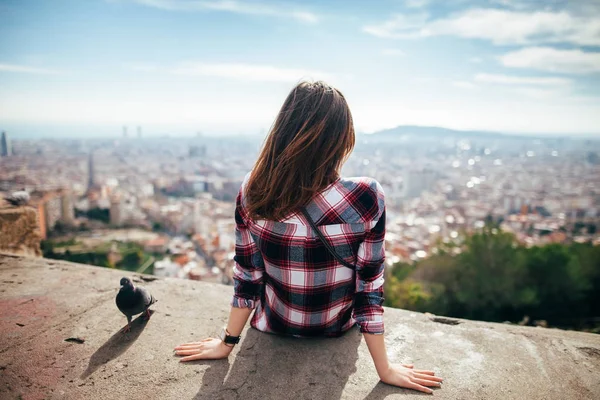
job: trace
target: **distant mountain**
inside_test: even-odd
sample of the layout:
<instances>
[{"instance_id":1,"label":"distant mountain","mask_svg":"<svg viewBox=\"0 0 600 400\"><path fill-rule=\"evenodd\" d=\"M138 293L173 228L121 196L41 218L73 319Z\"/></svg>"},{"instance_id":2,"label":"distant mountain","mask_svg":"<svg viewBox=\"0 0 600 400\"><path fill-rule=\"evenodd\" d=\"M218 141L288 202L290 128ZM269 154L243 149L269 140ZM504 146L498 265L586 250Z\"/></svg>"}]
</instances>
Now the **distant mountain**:
<instances>
[{"instance_id":1,"label":"distant mountain","mask_svg":"<svg viewBox=\"0 0 600 400\"><path fill-rule=\"evenodd\" d=\"M509 135L496 132L484 131L468 131L456 130L438 127L402 125L397 127L372 133L378 137L387 136L400 136L404 135L413 136L446 137L468 137L489 138L524 137L527 135ZM527 137L535 136L534 134Z\"/></svg>"},{"instance_id":2,"label":"distant mountain","mask_svg":"<svg viewBox=\"0 0 600 400\"><path fill-rule=\"evenodd\" d=\"M467 130L456 130L438 127L402 125L394 128L378 131L373 133L373 139L381 139L386 140L398 138L421 138L427 140L447 138L491 139L510 140L516 139L523 140L533 140L556 141L590 140L597 141L600 139L600 132L595 133L581 134L570 133L566 132L561 134L555 133L502 133L498 132L481 130L482 131L475 130L471 131Z\"/></svg>"}]
</instances>

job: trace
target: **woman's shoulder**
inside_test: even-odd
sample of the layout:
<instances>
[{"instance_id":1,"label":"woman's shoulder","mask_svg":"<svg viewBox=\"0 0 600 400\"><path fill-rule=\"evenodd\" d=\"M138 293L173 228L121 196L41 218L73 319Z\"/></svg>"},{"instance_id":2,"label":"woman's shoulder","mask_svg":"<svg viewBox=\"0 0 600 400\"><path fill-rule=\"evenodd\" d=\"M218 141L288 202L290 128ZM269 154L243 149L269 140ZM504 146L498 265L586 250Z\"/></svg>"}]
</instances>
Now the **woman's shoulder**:
<instances>
[{"instance_id":1,"label":"woman's shoulder","mask_svg":"<svg viewBox=\"0 0 600 400\"><path fill-rule=\"evenodd\" d=\"M384 191L380 183L376 179L369 177L364 176L360 177L340 177L334 184L339 185L349 190L355 190L368 189L378 196L384 196ZM252 171L249 171L244 177L240 186L240 191L243 191L247 185Z\"/></svg>"},{"instance_id":2,"label":"woman's shoulder","mask_svg":"<svg viewBox=\"0 0 600 400\"><path fill-rule=\"evenodd\" d=\"M249 181L251 174L252 171L248 171L243 178L238 192L238 196L241 198L243 198L245 193L245 190L249 182Z\"/></svg>"},{"instance_id":3,"label":"woman's shoulder","mask_svg":"<svg viewBox=\"0 0 600 400\"><path fill-rule=\"evenodd\" d=\"M325 195L326 198L333 195L333 197L342 196L345 201L337 201L337 204L342 203L348 210L352 210L358 214L354 218L349 219L354 219L357 217L364 222L369 221L375 221L380 218L385 208L385 196L384 191L381 185L376 179L368 177L342 177L337 181L335 186L337 190L331 191ZM330 204L335 204L336 201L329 201ZM345 216L350 211L341 213Z\"/></svg>"},{"instance_id":4,"label":"woman's shoulder","mask_svg":"<svg viewBox=\"0 0 600 400\"><path fill-rule=\"evenodd\" d=\"M341 185L347 189L352 190L368 190L378 197L384 198L385 194L384 190L380 183L376 179L369 177L363 177L343 177L337 182Z\"/></svg>"}]
</instances>

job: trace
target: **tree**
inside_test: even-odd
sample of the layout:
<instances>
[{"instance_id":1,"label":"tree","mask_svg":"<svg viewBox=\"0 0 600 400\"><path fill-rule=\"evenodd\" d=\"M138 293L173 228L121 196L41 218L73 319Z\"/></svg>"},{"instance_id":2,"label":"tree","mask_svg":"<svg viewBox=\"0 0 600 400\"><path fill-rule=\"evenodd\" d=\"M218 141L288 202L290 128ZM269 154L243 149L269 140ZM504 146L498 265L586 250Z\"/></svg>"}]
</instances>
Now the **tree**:
<instances>
[{"instance_id":1,"label":"tree","mask_svg":"<svg viewBox=\"0 0 600 400\"><path fill-rule=\"evenodd\" d=\"M582 309L578 306L585 297L590 288L591 284L579 259L570 252L568 247L558 244L552 244L544 246L536 246L527 250L527 277L525 282L528 286L535 287L537 292L535 301L528 309L532 316L550 321L561 318L572 317L581 317Z\"/></svg>"},{"instance_id":2,"label":"tree","mask_svg":"<svg viewBox=\"0 0 600 400\"><path fill-rule=\"evenodd\" d=\"M139 266L140 263L143 258L143 254L140 250L134 251L136 250L132 251L131 251L124 254L123 258L119 263L119 265L124 267L128 267L130 268Z\"/></svg>"},{"instance_id":3,"label":"tree","mask_svg":"<svg viewBox=\"0 0 600 400\"><path fill-rule=\"evenodd\" d=\"M414 264L398 263L386 272L385 295L385 305L451 316L491 321L520 320L526 314L533 320L545 319L550 325L587 328L592 331L597 328L592 322L585 325L584 321L595 321L600 313L600 246L594 246L590 243L575 243L571 245L552 244L527 248L518 244L513 235L502 231L492 225L488 225L479 231L465 238L458 254L456 246L439 242L436 253Z\"/></svg>"}]
</instances>

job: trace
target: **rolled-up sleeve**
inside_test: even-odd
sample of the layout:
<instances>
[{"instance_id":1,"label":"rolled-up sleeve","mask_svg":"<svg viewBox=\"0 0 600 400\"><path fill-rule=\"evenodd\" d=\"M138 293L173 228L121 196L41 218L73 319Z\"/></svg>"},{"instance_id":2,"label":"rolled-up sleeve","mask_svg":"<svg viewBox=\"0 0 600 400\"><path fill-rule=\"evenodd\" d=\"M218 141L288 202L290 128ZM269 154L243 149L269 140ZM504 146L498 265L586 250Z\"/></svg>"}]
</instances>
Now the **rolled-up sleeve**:
<instances>
[{"instance_id":1,"label":"rolled-up sleeve","mask_svg":"<svg viewBox=\"0 0 600 400\"><path fill-rule=\"evenodd\" d=\"M238 308L250 308L254 309L260 298L263 284L264 264L262 256L244 220L244 212L242 204L242 189L237 195L235 214L235 237L236 237L233 275L234 285L234 294L231 305Z\"/></svg>"},{"instance_id":2,"label":"rolled-up sleeve","mask_svg":"<svg viewBox=\"0 0 600 400\"><path fill-rule=\"evenodd\" d=\"M354 318L360 326L361 333L384 334L383 310L382 306L384 299L383 294L385 250L384 246L386 214L385 210L384 195L381 186L377 183L377 191L379 210L377 218L371 222L371 229L366 233L364 241L360 245L358 250L356 268L356 289L353 308Z\"/></svg>"}]
</instances>

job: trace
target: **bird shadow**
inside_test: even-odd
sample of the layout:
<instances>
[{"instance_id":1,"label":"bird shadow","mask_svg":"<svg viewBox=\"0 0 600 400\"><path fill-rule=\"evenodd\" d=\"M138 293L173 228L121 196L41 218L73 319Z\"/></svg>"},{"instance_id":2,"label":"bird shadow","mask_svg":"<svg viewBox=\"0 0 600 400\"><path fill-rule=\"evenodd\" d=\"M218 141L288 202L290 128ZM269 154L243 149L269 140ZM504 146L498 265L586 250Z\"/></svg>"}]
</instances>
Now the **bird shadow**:
<instances>
[{"instance_id":1,"label":"bird shadow","mask_svg":"<svg viewBox=\"0 0 600 400\"><path fill-rule=\"evenodd\" d=\"M289 398L292 394L299 399L339 399L351 374L355 373L361 334L355 328L338 338L299 339L266 334L250 328L246 333L239 351L236 355L231 366L226 360L220 360L202 363L209 365L202 378L202 387L193 399L197 400L212 399L230 396L251 399L276 399Z\"/></svg>"},{"instance_id":2,"label":"bird shadow","mask_svg":"<svg viewBox=\"0 0 600 400\"><path fill-rule=\"evenodd\" d=\"M83 373L80 378L85 379L95 372L99 367L118 357L126 351L138 338L148 323L149 319L146 319L144 313L131 322L131 330L127 333L123 333L121 329L114 334L99 348L95 352L90 358L87 369ZM154 310L149 310L151 317L154 313Z\"/></svg>"}]
</instances>

